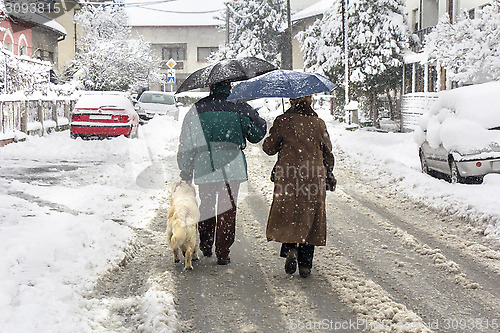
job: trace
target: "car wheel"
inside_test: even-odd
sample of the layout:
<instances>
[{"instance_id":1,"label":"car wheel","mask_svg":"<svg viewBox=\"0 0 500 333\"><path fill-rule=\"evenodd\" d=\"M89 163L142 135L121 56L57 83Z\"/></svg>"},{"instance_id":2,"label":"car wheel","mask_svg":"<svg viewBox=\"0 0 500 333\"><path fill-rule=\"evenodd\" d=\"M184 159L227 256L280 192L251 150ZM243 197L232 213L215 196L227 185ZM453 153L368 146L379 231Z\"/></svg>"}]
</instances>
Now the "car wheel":
<instances>
[{"instance_id":1,"label":"car wheel","mask_svg":"<svg viewBox=\"0 0 500 333\"><path fill-rule=\"evenodd\" d=\"M425 158L424 154L422 150L420 150L419 153L420 160L422 172L426 174L430 174L430 171L428 166L427 161Z\"/></svg>"},{"instance_id":2,"label":"car wheel","mask_svg":"<svg viewBox=\"0 0 500 333\"><path fill-rule=\"evenodd\" d=\"M452 157L449 164L450 166L450 182L454 184L457 183L462 183L464 179L460 174L457 166L456 163Z\"/></svg>"}]
</instances>

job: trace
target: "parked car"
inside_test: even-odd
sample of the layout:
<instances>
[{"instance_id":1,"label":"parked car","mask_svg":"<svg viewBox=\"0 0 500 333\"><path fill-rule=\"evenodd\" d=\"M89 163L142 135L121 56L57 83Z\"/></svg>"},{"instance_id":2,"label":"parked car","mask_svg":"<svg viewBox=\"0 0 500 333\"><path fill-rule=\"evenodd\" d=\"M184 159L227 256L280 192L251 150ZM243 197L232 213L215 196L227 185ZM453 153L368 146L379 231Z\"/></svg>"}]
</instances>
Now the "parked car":
<instances>
[{"instance_id":1,"label":"parked car","mask_svg":"<svg viewBox=\"0 0 500 333\"><path fill-rule=\"evenodd\" d=\"M131 101L125 93L119 92L105 91L107 92L87 92L79 98L71 114L70 131L71 138L82 137L86 138L93 137L110 137L124 135L128 137L137 137L138 133L139 117Z\"/></svg>"},{"instance_id":2,"label":"parked car","mask_svg":"<svg viewBox=\"0 0 500 333\"><path fill-rule=\"evenodd\" d=\"M481 183L485 175L491 173L500 173L500 103L498 103L498 94L500 90L500 81L458 88L448 91L442 92L429 111L422 116L420 125L415 132L415 137L419 147L419 153L422 171L435 176L445 175L452 183Z\"/></svg>"},{"instance_id":3,"label":"parked car","mask_svg":"<svg viewBox=\"0 0 500 333\"><path fill-rule=\"evenodd\" d=\"M156 115L167 115L171 116L176 120L178 120L179 114L179 110L173 92L145 91L140 96L137 103L138 108L138 112L141 119L145 120L149 120Z\"/></svg>"}]
</instances>

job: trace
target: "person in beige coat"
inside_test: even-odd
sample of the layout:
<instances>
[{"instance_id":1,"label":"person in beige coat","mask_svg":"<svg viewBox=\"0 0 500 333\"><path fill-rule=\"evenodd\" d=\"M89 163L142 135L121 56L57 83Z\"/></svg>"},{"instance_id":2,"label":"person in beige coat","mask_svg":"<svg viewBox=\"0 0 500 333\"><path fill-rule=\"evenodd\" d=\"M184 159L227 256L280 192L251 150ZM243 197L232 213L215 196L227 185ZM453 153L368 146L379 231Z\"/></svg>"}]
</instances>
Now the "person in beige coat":
<instances>
[{"instance_id":1,"label":"person in beige coat","mask_svg":"<svg viewBox=\"0 0 500 333\"><path fill-rule=\"evenodd\" d=\"M268 136L263 143L263 149L266 154L273 155L278 154L278 158L270 179L274 182L274 194L267 225L266 235L268 240L282 243L280 256L286 257L285 270L288 274L293 274L299 265L299 272L302 277L307 277L311 271L314 252L314 246L326 246L326 222L325 199L327 190L334 190L336 181L333 175L334 158L330 138L325 124L311 107L313 97L308 96L290 100L292 107L276 118Z\"/></svg>"}]
</instances>

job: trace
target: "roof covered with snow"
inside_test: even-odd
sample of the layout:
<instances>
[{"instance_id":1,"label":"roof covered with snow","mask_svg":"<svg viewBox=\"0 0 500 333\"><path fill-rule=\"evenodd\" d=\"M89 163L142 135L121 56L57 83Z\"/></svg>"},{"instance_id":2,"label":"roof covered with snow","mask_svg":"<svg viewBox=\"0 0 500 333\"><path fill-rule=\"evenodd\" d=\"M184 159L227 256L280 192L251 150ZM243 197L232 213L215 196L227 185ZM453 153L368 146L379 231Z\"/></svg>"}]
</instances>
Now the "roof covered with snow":
<instances>
[{"instance_id":1,"label":"roof covered with snow","mask_svg":"<svg viewBox=\"0 0 500 333\"><path fill-rule=\"evenodd\" d=\"M10 15L23 21L32 23L39 26L52 30L59 33L63 35L67 35L67 32L63 26L48 16L41 13L28 12L24 13L21 12Z\"/></svg>"},{"instance_id":2,"label":"roof covered with snow","mask_svg":"<svg viewBox=\"0 0 500 333\"><path fill-rule=\"evenodd\" d=\"M214 18L225 10L224 0L181 0L166 2L138 0L126 0L126 10L129 17L129 22L130 26L216 26L222 22Z\"/></svg>"},{"instance_id":3,"label":"roof covered with snow","mask_svg":"<svg viewBox=\"0 0 500 333\"><path fill-rule=\"evenodd\" d=\"M308 7L292 16L292 21L296 21L307 18L312 17L319 15L321 15L337 1L335 0L321 0L313 5L309 7Z\"/></svg>"}]
</instances>

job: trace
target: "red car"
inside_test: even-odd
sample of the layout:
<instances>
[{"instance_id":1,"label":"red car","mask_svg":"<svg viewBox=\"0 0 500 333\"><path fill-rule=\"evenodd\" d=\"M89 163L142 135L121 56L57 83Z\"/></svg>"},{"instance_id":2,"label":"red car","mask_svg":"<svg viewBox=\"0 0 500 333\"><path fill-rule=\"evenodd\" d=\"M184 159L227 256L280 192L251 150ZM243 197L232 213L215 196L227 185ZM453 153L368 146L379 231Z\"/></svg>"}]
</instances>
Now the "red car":
<instances>
[{"instance_id":1,"label":"red car","mask_svg":"<svg viewBox=\"0 0 500 333\"><path fill-rule=\"evenodd\" d=\"M70 126L70 134L72 138L81 137L85 138L94 137L110 137L123 135L129 137L137 137L139 122L139 117L132 103L125 93L108 91L101 92L87 92L79 98L72 112Z\"/></svg>"}]
</instances>

